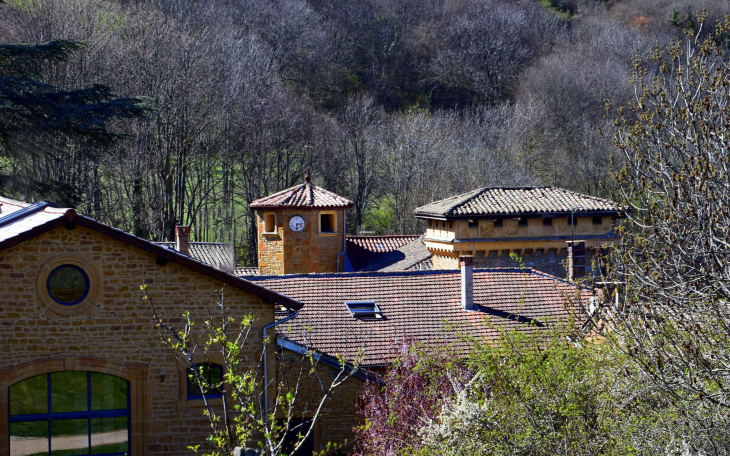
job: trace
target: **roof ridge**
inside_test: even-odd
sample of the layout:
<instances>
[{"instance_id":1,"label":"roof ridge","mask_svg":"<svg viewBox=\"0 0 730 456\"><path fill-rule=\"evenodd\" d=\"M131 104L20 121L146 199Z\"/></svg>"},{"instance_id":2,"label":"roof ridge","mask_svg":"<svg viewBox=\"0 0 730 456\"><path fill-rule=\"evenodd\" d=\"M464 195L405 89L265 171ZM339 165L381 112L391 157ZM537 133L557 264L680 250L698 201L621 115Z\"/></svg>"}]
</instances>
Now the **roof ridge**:
<instances>
[{"instance_id":1,"label":"roof ridge","mask_svg":"<svg viewBox=\"0 0 730 456\"><path fill-rule=\"evenodd\" d=\"M396 276L438 275L443 274L461 274L460 269L440 270L411 270L382 272L378 271L357 271L337 273L304 273L269 275L259 275L251 279L246 279L252 281L276 279L311 278L337 278L341 277ZM531 273L537 275L541 275L550 278L554 277L543 273L531 267L496 267L492 268L474 268L474 272L500 272L523 273ZM571 285L575 285L567 281L563 281L559 278L555 277L556 281L561 281Z\"/></svg>"},{"instance_id":2,"label":"roof ridge","mask_svg":"<svg viewBox=\"0 0 730 456\"><path fill-rule=\"evenodd\" d=\"M396 235L375 235L371 236L363 235L347 235L347 238L368 239L378 238L391 237L415 237L424 236L421 234L400 234Z\"/></svg>"},{"instance_id":3,"label":"roof ridge","mask_svg":"<svg viewBox=\"0 0 730 456\"><path fill-rule=\"evenodd\" d=\"M45 201L39 201L41 202L34 203L15 211L9 213L4 216L0 216L0 227L6 226L35 213L42 211L46 208L50 206L51 204Z\"/></svg>"},{"instance_id":4,"label":"roof ridge","mask_svg":"<svg viewBox=\"0 0 730 456\"><path fill-rule=\"evenodd\" d=\"M473 191L473 194L462 201L458 203L449 209L447 215L452 215L455 210L460 207L472 201L476 198L481 195L485 192L491 188L485 187L480 189Z\"/></svg>"}]
</instances>

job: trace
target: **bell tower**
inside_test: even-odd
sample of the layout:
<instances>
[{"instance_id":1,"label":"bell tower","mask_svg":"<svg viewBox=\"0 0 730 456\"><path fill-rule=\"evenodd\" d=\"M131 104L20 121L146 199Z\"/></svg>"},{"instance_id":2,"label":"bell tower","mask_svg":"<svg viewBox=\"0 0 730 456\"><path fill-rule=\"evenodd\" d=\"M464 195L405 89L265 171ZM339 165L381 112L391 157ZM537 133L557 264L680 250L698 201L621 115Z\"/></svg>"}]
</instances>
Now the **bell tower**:
<instances>
[{"instance_id":1,"label":"bell tower","mask_svg":"<svg viewBox=\"0 0 730 456\"><path fill-rule=\"evenodd\" d=\"M312 184L308 169L304 183L257 200L249 205L257 213L258 264L259 274L268 275L321 273L330 272L341 272L345 270L345 248L346 228L345 210L354 206L353 202Z\"/></svg>"}]
</instances>

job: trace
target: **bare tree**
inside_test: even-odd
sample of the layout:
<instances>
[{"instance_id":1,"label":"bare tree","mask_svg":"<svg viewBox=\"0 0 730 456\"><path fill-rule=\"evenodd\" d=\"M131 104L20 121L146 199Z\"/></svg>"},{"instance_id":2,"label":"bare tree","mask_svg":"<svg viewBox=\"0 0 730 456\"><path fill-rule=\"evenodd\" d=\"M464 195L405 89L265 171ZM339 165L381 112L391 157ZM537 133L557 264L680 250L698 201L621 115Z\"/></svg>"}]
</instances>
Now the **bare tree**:
<instances>
[{"instance_id":1,"label":"bare tree","mask_svg":"<svg viewBox=\"0 0 730 456\"><path fill-rule=\"evenodd\" d=\"M657 47L649 62L637 60L632 79L636 96L627 107L616 110L615 144L624 155L625 163L614 175L620 187L615 195L629 208L627 222L618 229L623 239L613 255L611 280L620 282L621 300L610 316L611 339L630 355L636 367L655 388L673 399L682 417L676 431L691 451L726 455L730 444L726 431L730 404L730 350L727 343L730 338L730 248L730 167L729 144L727 136L730 69L727 63L727 49L722 46L730 32L730 20L724 20L704 39L698 31L688 31L686 38L663 50Z\"/></svg>"}]
</instances>

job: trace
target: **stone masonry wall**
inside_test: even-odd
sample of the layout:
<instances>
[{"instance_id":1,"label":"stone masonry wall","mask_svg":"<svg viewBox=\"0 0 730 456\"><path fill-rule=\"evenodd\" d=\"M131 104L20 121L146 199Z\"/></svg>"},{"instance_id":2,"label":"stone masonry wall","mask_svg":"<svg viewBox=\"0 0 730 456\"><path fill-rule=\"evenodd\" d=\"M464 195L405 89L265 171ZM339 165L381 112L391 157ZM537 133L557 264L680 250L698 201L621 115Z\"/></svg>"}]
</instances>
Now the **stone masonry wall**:
<instances>
[{"instance_id":1,"label":"stone masonry wall","mask_svg":"<svg viewBox=\"0 0 730 456\"><path fill-rule=\"evenodd\" d=\"M58 370L98 370L104 372L134 372L132 411L132 452L137 456L178 455L191 454L188 445L201 444L201 451L205 448L209 427L199 403L186 400L184 371L179 369L168 348L163 345L152 323L149 304L141 299L140 284L147 283L149 293L160 313L173 324L181 325L181 312L188 310L200 322L220 299L219 291L224 285L205 275L170 262L163 266L156 265L154 255L77 225L74 231L61 227L0 252L0 456L9 455L8 426L8 386L43 372ZM87 315L61 316L50 312L40 303L35 281L45 262L60 255L71 255L82 259L99 272L101 291ZM225 302L232 316L254 315L256 322L251 342L244 354L252 363L260 360L260 335L262 326L273 321L273 305L265 303L257 296L228 285L225 289Z\"/></svg>"},{"instance_id":2,"label":"stone masonry wall","mask_svg":"<svg viewBox=\"0 0 730 456\"><path fill-rule=\"evenodd\" d=\"M320 210L302 209L284 209L273 211L257 210L259 249L258 258L260 274L299 274L333 272L338 272L338 255L343 252L343 247L345 229L342 209L334 211L336 215L337 233L319 233L319 218ZM277 234L265 234L263 217L266 212L274 212L276 216ZM297 232L291 230L289 223L293 216L301 216L305 222L304 230ZM344 254L340 259L339 269L344 271Z\"/></svg>"},{"instance_id":3,"label":"stone masonry wall","mask_svg":"<svg viewBox=\"0 0 730 456\"><path fill-rule=\"evenodd\" d=\"M341 445L347 442L340 450L347 453L351 450L355 435L353 428L364 424L364 417L358 413L358 401L364 391L365 381L356 377L350 377L347 381L332 391L331 396L327 399L320 417L318 427L315 427L315 450L326 450L328 441ZM300 370L303 361L305 365L304 374L300 379L298 403L296 417L311 417L323 396L322 387L315 376L306 374L312 366L310 362L297 353L284 349L280 349L278 355L278 363L280 367L277 369L278 381L283 374L289 385L293 386L299 377ZM339 371L325 365L319 364L316 371L323 384L328 387Z\"/></svg>"},{"instance_id":4,"label":"stone masonry wall","mask_svg":"<svg viewBox=\"0 0 730 456\"><path fill-rule=\"evenodd\" d=\"M525 267L534 269L562 278L566 278L567 249L528 249L523 252L517 251L517 255L521 257ZM520 267L520 263L512 259L508 250L499 252L495 251L477 251L474 260L474 268L515 268ZM458 257L441 252L435 252L432 258L434 269L449 270L460 269ZM592 272L592 265L596 249L586 249L586 276L590 276ZM467 254L472 252L464 252Z\"/></svg>"}]
</instances>

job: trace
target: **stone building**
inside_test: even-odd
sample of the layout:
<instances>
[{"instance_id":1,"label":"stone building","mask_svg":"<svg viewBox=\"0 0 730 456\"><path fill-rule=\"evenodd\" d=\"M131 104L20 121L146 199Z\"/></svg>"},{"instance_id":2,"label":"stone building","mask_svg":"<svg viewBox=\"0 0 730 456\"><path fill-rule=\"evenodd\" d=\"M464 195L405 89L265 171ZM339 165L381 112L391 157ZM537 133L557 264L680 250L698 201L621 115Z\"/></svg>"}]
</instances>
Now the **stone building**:
<instances>
[{"instance_id":1,"label":"stone building","mask_svg":"<svg viewBox=\"0 0 730 456\"><path fill-rule=\"evenodd\" d=\"M180 315L187 310L194 315L205 315L220 298L220 290L225 287L225 303L239 316L252 314L256 320L244 356L257 364L262 352L262 326L275 322L275 310L284 307L294 310L303 306L296 301L202 263L186 255L146 241L80 215L72 209L56 209L45 203L28 204L0 198L0 456L55 454L89 454L151 456L189 454L188 445L204 444L210 428L203 414L203 402L189 386L186 371L176 363L154 327L148 302L143 301L139 286L145 282L158 310L172 323L181 323ZM268 355L269 377L275 378L274 346ZM222 360L207 358L212 370Z\"/></svg>"},{"instance_id":2,"label":"stone building","mask_svg":"<svg viewBox=\"0 0 730 456\"><path fill-rule=\"evenodd\" d=\"M433 269L457 269L460 255L472 255L475 259L475 266L480 268L515 267L519 264L509 257L513 252L523 259L524 265L561 277L567 277L568 248L575 242L576 257L581 256L578 276L590 274L594 258L605 248L619 240L613 230L614 221L624 216L622 209L613 201L552 187L521 187L511 188L500 187L479 189L422 206L413 211L415 216L427 221L424 243L433 256Z\"/></svg>"},{"instance_id":3,"label":"stone building","mask_svg":"<svg viewBox=\"0 0 730 456\"><path fill-rule=\"evenodd\" d=\"M300 352L306 347L315 349L316 356L333 361L327 375L325 364L320 372L325 381L338 371L337 355L349 360L361 360L360 369L369 372L380 373L397 357L397 341L416 340L434 348L449 347L466 356L471 346L463 336L497 338L501 330L542 331L557 320L575 319L583 322L586 310L592 296L590 292L553 276L531 269L474 270L470 257L463 257L461 271L438 271L362 272L327 274L254 276L250 278L252 282L302 302L304 306L296 317L277 327L277 341L282 359ZM353 426L363 425L363 418L357 412L357 399L363 392L365 383L361 377L354 377L335 392L336 396L325 404L322 420L317 424L318 445L323 445L328 439L340 443L354 440ZM302 384L302 396L316 398L321 388L317 382L309 379ZM287 375L286 369L279 369L276 375Z\"/></svg>"},{"instance_id":4,"label":"stone building","mask_svg":"<svg viewBox=\"0 0 730 456\"><path fill-rule=\"evenodd\" d=\"M329 272L345 271L345 242L346 228L345 210L352 207L354 203L333 193L312 184L308 174L304 183L252 202L249 207L256 210L258 233L258 274L279 274Z\"/></svg>"}]
</instances>

